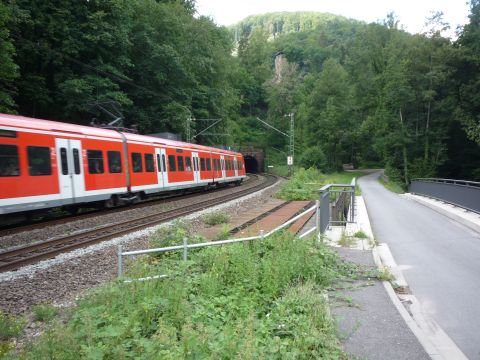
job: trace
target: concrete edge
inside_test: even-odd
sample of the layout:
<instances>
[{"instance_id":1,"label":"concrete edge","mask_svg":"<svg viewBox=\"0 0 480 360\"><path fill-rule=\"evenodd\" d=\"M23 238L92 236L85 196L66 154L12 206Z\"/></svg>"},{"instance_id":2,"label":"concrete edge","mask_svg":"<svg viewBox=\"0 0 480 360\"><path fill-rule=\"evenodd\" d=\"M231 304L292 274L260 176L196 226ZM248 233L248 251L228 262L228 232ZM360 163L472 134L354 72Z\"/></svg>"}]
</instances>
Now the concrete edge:
<instances>
[{"instance_id":1,"label":"concrete edge","mask_svg":"<svg viewBox=\"0 0 480 360\"><path fill-rule=\"evenodd\" d=\"M392 302L403 319L414 335L418 340L432 360L469 360L452 340L435 321L423 313L418 299L413 295L409 295L403 300L411 304L408 311L397 294L394 290L391 283L387 281L382 281L384 287ZM389 248L387 243L382 243L372 248L372 255L375 263L378 268L391 270L395 278L395 284L408 289L408 285ZM365 205L366 221L363 222L373 234L368 213L368 209Z\"/></svg>"},{"instance_id":2,"label":"concrete edge","mask_svg":"<svg viewBox=\"0 0 480 360\"><path fill-rule=\"evenodd\" d=\"M446 209L444 209L440 206L438 206L434 203L427 200L431 200L431 198L425 198L419 195L408 193L402 194L402 196L412 200L433 210L449 218L458 222L476 232L480 233L480 224L478 224L454 213ZM439 200L434 200L437 201Z\"/></svg>"}]
</instances>

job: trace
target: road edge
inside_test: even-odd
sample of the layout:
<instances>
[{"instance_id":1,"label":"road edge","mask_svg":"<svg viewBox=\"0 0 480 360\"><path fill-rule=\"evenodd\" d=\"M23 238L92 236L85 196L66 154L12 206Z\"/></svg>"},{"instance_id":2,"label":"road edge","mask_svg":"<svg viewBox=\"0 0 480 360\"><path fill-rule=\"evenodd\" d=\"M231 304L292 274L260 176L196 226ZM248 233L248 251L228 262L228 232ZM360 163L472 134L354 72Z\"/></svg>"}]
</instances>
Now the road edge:
<instances>
[{"instance_id":1,"label":"road edge","mask_svg":"<svg viewBox=\"0 0 480 360\"><path fill-rule=\"evenodd\" d=\"M400 297L395 291L390 281L382 281L384 287L392 302L403 319L414 335L432 360L469 360L448 335L443 330L434 319L422 312L420 303L414 295L410 294L404 296L403 301L410 305L408 310ZM375 243L372 249L372 255L376 266L380 269L388 269L393 275L398 286L408 289L408 285L401 270L396 263L387 243ZM374 234L371 225L365 200L363 201L365 208L365 215L363 221L363 225L368 227L367 232ZM357 211L358 215L362 211Z\"/></svg>"}]
</instances>

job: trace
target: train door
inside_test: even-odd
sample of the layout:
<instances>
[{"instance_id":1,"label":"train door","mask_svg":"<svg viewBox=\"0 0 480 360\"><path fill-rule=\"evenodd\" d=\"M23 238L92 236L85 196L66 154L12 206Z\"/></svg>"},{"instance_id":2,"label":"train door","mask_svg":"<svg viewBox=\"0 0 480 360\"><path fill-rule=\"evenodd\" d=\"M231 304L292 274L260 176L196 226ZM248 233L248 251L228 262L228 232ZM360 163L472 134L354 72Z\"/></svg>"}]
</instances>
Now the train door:
<instances>
[{"instance_id":1,"label":"train door","mask_svg":"<svg viewBox=\"0 0 480 360\"><path fill-rule=\"evenodd\" d=\"M62 199L78 198L84 195L85 187L85 181L82 173L83 165L82 167L81 156L82 152L80 140L73 140L57 138L56 140L57 162L58 173L59 179L60 195Z\"/></svg>"},{"instance_id":2,"label":"train door","mask_svg":"<svg viewBox=\"0 0 480 360\"><path fill-rule=\"evenodd\" d=\"M197 152L192 152L193 171L194 173L194 181L195 183L199 183L200 181L200 170L199 161L199 157Z\"/></svg>"},{"instance_id":3,"label":"train door","mask_svg":"<svg viewBox=\"0 0 480 360\"><path fill-rule=\"evenodd\" d=\"M233 158L233 164L235 173L235 177L238 177L238 165L237 158L235 155Z\"/></svg>"},{"instance_id":4,"label":"train door","mask_svg":"<svg viewBox=\"0 0 480 360\"><path fill-rule=\"evenodd\" d=\"M221 158L220 163L221 161L222 178L223 179L227 178L226 177L225 163L224 156L222 155L219 157Z\"/></svg>"},{"instance_id":5,"label":"train door","mask_svg":"<svg viewBox=\"0 0 480 360\"><path fill-rule=\"evenodd\" d=\"M168 184L168 175L166 165L166 153L165 149L157 148L155 150L157 162L157 172L158 182L162 187L166 187Z\"/></svg>"}]
</instances>

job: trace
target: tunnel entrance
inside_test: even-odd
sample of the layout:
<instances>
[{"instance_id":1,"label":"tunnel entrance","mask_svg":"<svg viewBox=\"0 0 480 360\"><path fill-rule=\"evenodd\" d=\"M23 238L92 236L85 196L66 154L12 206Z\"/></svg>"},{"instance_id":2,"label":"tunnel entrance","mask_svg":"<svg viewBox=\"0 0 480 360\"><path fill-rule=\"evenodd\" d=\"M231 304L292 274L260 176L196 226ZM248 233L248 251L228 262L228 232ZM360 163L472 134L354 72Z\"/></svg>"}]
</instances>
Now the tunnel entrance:
<instances>
[{"instance_id":1,"label":"tunnel entrance","mask_svg":"<svg viewBox=\"0 0 480 360\"><path fill-rule=\"evenodd\" d=\"M245 163L246 173L263 173L265 170L265 159L264 150L261 148L256 148L252 146L243 146L240 150L244 157Z\"/></svg>"},{"instance_id":2,"label":"tunnel entrance","mask_svg":"<svg viewBox=\"0 0 480 360\"><path fill-rule=\"evenodd\" d=\"M254 157L250 155L246 155L244 158L245 162L246 172L249 173L257 173L259 172L259 168L257 159Z\"/></svg>"}]
</instances>

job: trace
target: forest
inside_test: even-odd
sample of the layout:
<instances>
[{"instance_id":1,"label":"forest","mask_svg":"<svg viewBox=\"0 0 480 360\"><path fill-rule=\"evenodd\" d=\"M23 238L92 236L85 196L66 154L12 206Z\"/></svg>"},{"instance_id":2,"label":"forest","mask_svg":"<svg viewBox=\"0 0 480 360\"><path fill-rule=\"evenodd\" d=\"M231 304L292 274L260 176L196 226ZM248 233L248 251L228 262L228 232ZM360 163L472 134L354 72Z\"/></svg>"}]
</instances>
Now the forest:
<instances>
[{"instance_id":1,"label":"forest","mask_svg":"<svg viewBox=\"0 0 480 360\"><path fill-rule=\"evenodd\" d=\"M333 171L348 163L361 167L385 167L390 178L406 184L415 177L440 177L480 181L480 0L471 0L469 23L456 30L456 36L447 37L448 24L444 22L441 13L434 13L426 20L425 32L413 35L403 30L394 13L387 14L383 21L370 24L330 14L314 13L275 13L252 16L229 28L218 26L212 19L196 14L195 0L95 0L85 1L63 0L8 0L0 3L0 112L81 124L105 123L122 116L124 126L133 127L144 134L168 131L181 134L185 140L191 131L197 143L238 147L248 145L265 148L269 164L285 164L289 140L261 124L259 118L287 134L290 128L290 113L295 115L295 165ZM223 119L206 132L202 132L213 119Z\"/></svg>"}]
</instances>

